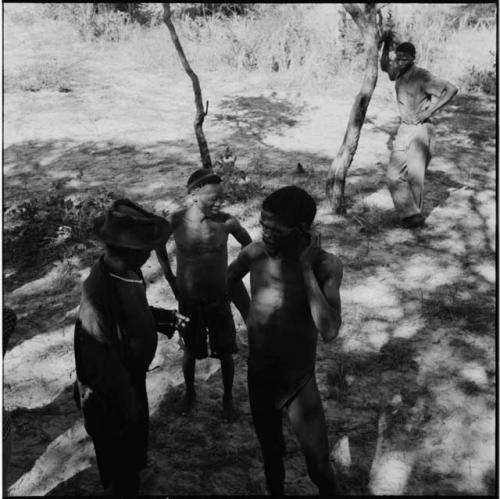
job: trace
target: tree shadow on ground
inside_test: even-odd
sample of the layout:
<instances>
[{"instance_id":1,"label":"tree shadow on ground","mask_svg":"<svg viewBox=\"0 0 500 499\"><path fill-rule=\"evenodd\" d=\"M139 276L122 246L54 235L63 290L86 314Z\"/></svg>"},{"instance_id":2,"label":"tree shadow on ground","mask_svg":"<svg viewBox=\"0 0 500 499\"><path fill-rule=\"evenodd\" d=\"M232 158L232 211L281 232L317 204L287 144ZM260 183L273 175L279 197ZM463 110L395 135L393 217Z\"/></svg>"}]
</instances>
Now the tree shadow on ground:
<instances>
[{"instance_id":1,"label":"tree shadow on ground","mask_svg":"<svg viewBox=\"0 0 500 499\"><path fill-rule=\"evenodd\" d=\"M80 413L75 404L73 397L73 385L71 384L54 400L50 404L34 409L19 408L12 411L12 422L14 431L8 483L9 487L28 470L32 468L37 459L42 455L49 444L72 426L75 420L81 417Z\"/></svg>"}]
</instances>

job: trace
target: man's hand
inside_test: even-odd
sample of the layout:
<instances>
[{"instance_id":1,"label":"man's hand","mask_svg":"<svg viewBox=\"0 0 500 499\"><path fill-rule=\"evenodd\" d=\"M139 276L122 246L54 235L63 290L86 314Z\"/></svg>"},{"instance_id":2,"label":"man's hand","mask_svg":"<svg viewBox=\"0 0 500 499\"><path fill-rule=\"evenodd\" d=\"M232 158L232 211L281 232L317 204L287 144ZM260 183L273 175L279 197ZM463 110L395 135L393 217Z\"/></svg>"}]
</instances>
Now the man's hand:
<instances>
[{"instance_id":1,"label":"man's hand","mask_svg":"<svg viewBox=\"0 0 500 499\"><path fill-rule=\"evenodd\" d=\"M311 240L309 244L301 253L299 257L299 260L303 268L304 267L311 267L313 263L321 248L321 236L318 232L311 231Z\"/></svg>"},{"instance_id":2,"label":"man's hand","mask_svg":"<svg viewBox=\"0 0 500 499\"><path fill-rule=\"evenodd\" d=\"M181 334L187 326L189 322L189 319L175 310L170 310L154 307L150 307L156 322L156 327L158 332L166 335L170 339L172 338L176 330Z\"/></svg>"},{"instance_id":3,"label":"man's hand","mask_svg":"<svg viewBox=\"0 0 500 499\"><path fill-rule=\"evenodd\" d=\"M424 122L429 119L432 115L432 114L434 114L427 109L425 110L419 111L416 115L416 119L414 120L414 124L420 124Z\"/></svg>"},{"instance_id":4,"label":"man's hand","mask_svg":"<svg viewBox=\"0 0 500 499\"><path fill-rule=\"evenodd\" d=\"M184 331L188 324L190 320L189 318L181 314L177 311L174 311L175 317L175 326L177 330L181 333Z\"/></svg>"}]
</instances>

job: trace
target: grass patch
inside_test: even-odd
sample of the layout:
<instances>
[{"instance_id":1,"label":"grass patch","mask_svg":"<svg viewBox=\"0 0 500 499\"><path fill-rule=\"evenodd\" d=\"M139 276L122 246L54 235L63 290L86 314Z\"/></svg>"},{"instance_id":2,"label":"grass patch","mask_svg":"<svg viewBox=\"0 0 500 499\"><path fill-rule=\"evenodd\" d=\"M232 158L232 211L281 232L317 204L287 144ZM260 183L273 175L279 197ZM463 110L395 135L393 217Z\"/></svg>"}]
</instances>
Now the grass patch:
<instances>
[{"instance_id":1,"label":"grass patch","mask_svg":"<svg viewBox=\"0 0 500 499\"><path fill-rule=\"evenodd\" d=\"M73 83L73 71L71 65L53 59L50 61L37 62L27 65L22 66L16 74L6 77L6 90L19 89L23 91L37 92L43 90L52 90L60 92L71 92Z\"/></svg>"}]
</instances>

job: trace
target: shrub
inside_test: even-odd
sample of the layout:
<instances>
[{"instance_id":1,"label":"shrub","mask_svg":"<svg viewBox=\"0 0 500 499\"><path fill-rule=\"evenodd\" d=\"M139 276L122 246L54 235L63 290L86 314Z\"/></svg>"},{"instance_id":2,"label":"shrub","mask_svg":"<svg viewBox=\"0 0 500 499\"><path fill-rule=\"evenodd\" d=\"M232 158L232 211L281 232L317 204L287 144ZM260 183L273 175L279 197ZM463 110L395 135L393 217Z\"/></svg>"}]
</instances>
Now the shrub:
<instances>
[{"instance_id":1,"label":"shrub","mask_svg":"<svg viewBox=\"0 0 500 499\"><path fill-rule=\"evenodd\" d=\"M7 263L11 258L28 266L36 264L40 254L44 252L44 261L50 260L50 256L57 259L72 246L79 244L87 244L92 235L92 227L94 218L104 212L117 197L114 193L104 190L99 191L95 194L79 197L63 195L60 185L56 183L49 191L47 195L27 199L13 205L4 211L4 237L3 242L4 258Z\"/></svg>"},{"instance_id":2,"label":"shrub","mask_svg":"<svg viewBox=\"0 0 500 499\"><path fill-rule=\"evenodd\" d=\"M496 61L494 53L490 50L491 60L491 64L490 68L481 68L473 65L468 68L465 75L462 79L463 88L465 92L474 93L482 92L489 95L496 95L497 89L496 81L497 69Z\"/></svg>"}]
</instances>

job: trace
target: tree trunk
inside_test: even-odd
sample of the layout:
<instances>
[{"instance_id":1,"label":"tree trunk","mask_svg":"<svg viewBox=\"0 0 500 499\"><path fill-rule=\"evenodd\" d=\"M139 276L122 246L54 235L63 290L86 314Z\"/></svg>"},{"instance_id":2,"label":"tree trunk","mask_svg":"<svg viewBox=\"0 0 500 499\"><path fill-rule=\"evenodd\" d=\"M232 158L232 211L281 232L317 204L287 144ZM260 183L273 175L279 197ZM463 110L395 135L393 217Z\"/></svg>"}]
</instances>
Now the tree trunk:
<instances>
[{"instance_id":1,"label":"tree trunk","mask_svg":"<svg viewBox=\"0 0 500 499\"><path fill-rule=\"evenodd\" d=\"M338 214L342 214L346 212L344 192L347 172L357 149L359 139L369 103L376 85L378 72L379 41L380 37L377 22L377 15L379 10L374 3L365 4L362 11L362 4L343 4L345 9L351 16L363 35L366 57L365 72L360 91L355 98L351 111L345 135L341 146L329 169L326 186L327 196L330 200L333 211Z\"/></svg>"},{"instance_id":2,"label":"tree trunk","mask_svg":"<svg viewBox=\"0 0 500 499\"><path fill-rule=\"evenodd\" d=\"M206 103L206 108L204 111L201 90L198 77L192 69L186 57L171 19L170 3L163 3L164 15L163 19L170 33L171 37L184 69L192 81L196 111L196 115L194 123L195 134L197 139L203 168L212 168L212 164L208 147L202 127L204 119L208 111L208 100Z\"/></svg>"}]
</instances>

